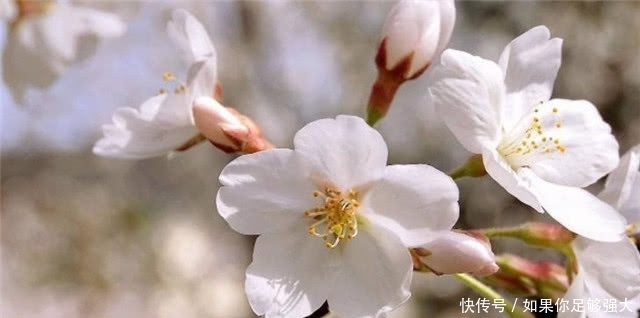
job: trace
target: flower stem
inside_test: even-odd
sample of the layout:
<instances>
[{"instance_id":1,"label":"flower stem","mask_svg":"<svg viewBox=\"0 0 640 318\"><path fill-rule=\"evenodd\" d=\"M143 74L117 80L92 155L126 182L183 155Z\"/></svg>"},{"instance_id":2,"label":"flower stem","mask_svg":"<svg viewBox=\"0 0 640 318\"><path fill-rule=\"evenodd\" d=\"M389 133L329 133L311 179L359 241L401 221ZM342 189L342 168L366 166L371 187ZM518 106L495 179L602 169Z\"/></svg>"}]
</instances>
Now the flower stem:
<instances>
[{"instance_id":1,"label":"flower stem","mask_svg":"<svg viewBox=\"0 0 640 318\"><path fill-rule=\"evenodd\" d=\"M504 311L509 317L514 318L530 318L533 316L529 313L524 311L524 309L515 305L509 301L508 301L500 294L491 288L470 275L465 273L459 273L454 275L456 278L476 292L482 296L487 298L490 300L495 300L499 299L503 301L506 307Z\"/></svg>"},{"instance_id":2,"label":"flower stem","mask_svg":"<svg viewBox=\"0 0 640 318\"><path fill-rule=\"evenodd\" d=\"M461 166L463 167L459 167L452 171L447 174L453 179L455 180L466 176L467 175L467 171L465 166Z\"/></svg>"},{"instance_id":3,"label":"flower stem","mask_svg":"<svg viewBox=\"0 0 640 318\"><path fill-rule=\"evenodd\" d=\"M395 77L388 74L388 71L382 70L372 88L367 107L366 122L372 127L380 120L385 117L390 107L394 97L398 89L404 80Z\"/></svg>"},{"instance_id":4,"label":"flower stem","mask_svg":"<svg viewBox=\"0 0 640 318\"><path fill-rule=\"evenodd\" d=\"M521 230L520 226L515 227L495 228L483 229L479 231L490 238L501 237L505 237L520 238L521 236Z\"/></svg>"},{"instance_id":5,"label":"flower stem","mask_svg":"<svg viewBox=\"0 0 640 318\"><path fill-rule=\"evenodd\" d=\"M455 180L464 177L481 177L487 174L482 159L482 155L476 154L468 158L465 164L449 173L450 177Z\"/></svg>"}]
</instances>

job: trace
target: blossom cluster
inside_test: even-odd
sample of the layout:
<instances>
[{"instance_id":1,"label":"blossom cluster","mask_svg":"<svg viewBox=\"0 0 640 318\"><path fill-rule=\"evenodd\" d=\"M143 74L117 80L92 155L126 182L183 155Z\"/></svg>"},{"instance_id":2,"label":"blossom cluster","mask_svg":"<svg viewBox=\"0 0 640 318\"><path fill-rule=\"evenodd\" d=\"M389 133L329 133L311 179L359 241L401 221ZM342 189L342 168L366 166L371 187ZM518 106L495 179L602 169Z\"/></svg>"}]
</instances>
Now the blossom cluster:
<instances>
[{"instance_id":1,"label":"blossom cluster","mask_svg":"<svg viewBox=\"0 0 640 318\"><path fill-rule=\"evenodd\" d=\"M428 101L462 145L481 163L479 168L524 204L552 216L565 229L575 233L568 244L575 257L566 280L564 298L575 300L596 297L611 299L636 299L640 293L640 255L626 235L627 222L621 213L628 204L637 205L633 194L638 157L633 152L622 160L621 171L612 173L600 198L583 189L619 166L618 143L592 103L584 100L550 99L553 85L561 63L562 39L552 38L546 26L534 27L507 45L497 63L454 49L445 49L456 17L453 1L402 1L395 6L385 22L376 59L379 76L371 91L366 120L344 114L334 119L319 119L303 127L293 139L294 149L274 148L263 138L257 124L236 111L220 105L221 86L216 79L216 52L202 25L186 11L174 11L168 33L187 58L190 77L172 94L164 92L149 99L138 109L124 108L116 112L113 123L104 127L105 137L96 143L95 154L129 158L145 158L187 149L193 141L208 140L222 151L243 153L220 172L221 187L216 197L217 210L233 229L246 235L258 235L251 264L247 270L245 288L250 305L257 314L272 317L305 317L327 302L331 311L342 317L380 317L409 299L413 270L439 274L470 273L481 276L494 274L498 268L488 240L481 232L453 230L459 214L458 189L452 178L427 164L387 165L388 150L383 138L372 126L383 117L400 85L429 71ZM640 215L639 209L629 209L631 214Z\"/></svg>"},{"instance_id":2,"label":"blossom cluster","mask_svg":"<svg viewBox=\"0 0 640 318\"><path fill-rule=\"evenodd\" d=\"M245 291L253 312L268 317L306 317L327 303L330 311L341 317L382 317L408 300L414 272L456 276L489 288L499 287L513 293L541 297L558 306L563 302L586 303L593 299L608 299L607 311L559 311L560 316L626 314L619 306L640 309L640 256L635 244L640 213L640 144L619 157L619 144L594 104L588 101L552 97L553 86L562 61L562 39L552 37L549 28L537 25L507 44L497 62L447 47L457 15L454 0L402 0L394 6L384 22L374 61L378 72L365 109L365 118L349 115L314 120L299 130L293 139L293 149L280 148L269 142L256 121L223 103L216 50L204 26L186 10L173 10L166 32L188 66L186 81L167 71L162 78L176 85L174 90L162 90L135 107L117 108L110 123L103 126L103 137L93 145L95 155L129 159L169 156L206 141L226 153L238 154L219 174L220 187L215 198L218 213L234 231L247 235L257 235L251 264L246 270ZM85 34L101 37L119 36L126 30L123 22L105 13L46 1L34 8L21 1L5 57L33 56L33 66L48 72L33 83L25 70L22 77L10 77L15 98L20 101L28 84L37 87L48 85L71 63L79 59L76 51L67 51ZM388 166L389 147L374 125L384 118L403 83L425 75L426 100L471 157L461 168L447 175L424 162ZM469 229L455 228L459 215L459 191L455 178L488 176L535 213L547 213L556 223L532 223L513 228ZM503 236L515 238L536 246L556 249L566 256L566 263L538 262L512 255L494 255L490 240ZM596 195L585 189L607 175L603 190ZM519 304L500 303L514 312ZM59 13L72 19L62 24ZM36 40L52 37L63 42Z\"/></svg>"}]
</instances>

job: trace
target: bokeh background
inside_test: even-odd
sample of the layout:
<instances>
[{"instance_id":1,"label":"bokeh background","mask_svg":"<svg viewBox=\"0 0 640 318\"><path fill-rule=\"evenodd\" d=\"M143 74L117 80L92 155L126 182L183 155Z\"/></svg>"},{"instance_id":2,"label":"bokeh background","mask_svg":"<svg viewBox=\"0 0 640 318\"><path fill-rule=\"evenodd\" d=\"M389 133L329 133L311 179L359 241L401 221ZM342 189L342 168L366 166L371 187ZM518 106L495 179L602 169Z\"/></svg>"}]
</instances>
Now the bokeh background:
<instances>
[{"instance_id":1,"label":"bokeh background","mask_svg":"<svg viewBox=\"0 0 640 318\"><path fill-rule=\"evenodd\" d=\"M343 114L362 115L376 72L373 60L385 16L395 2L381 1L346 1L240 2L194 1L105 2L87 1L81 4L120 13L128 23L128 32L122 37L101 42L95 56L72 67L50 89L30 92L26 105L15 105L4 85L0 83L0 102L2 107L1 158L1 317L253 317L242 290L245 267L250 263L253 238L234 233L217 214L214 203L220 169L235 156L224 154L209 145L201 145L170 160L165 158L131 161L95 157L90 148L101 135L100 129L117 107L136 106L163 87L162 72L171 71L185 79L186 67L164 31L172 8L186 8L206 26L218 52L219 77L224 88L224 102L253 117L263 127L265 135L278 147L290 147L294 133L311 120ZM546 24L554 37L564 38L563 60L553 96L592 101L611 125L623 151L640 142L640 1L608 1L526 2L457 1L458 16L450 46L496 61L505 44L535 25ZM389 145L391 163L428 163L446 172L461 164L469 155L446 129L425 100L429 74L402 86L387 118L377 127ZM543 218L519 203L488 178L459 181L462 212L458 227L473 228L520 223ZM452 278L416 274L412 300L389 317L462 317L460 302L463 297L477 297ZM559 259L553 252L529 249L511 241L494 242L495 252L512 251L536 259ZM8 27L0 26L0 42L4 48ZM500 316L494 311L483 316Z\"/></svg>"}]
</instances>

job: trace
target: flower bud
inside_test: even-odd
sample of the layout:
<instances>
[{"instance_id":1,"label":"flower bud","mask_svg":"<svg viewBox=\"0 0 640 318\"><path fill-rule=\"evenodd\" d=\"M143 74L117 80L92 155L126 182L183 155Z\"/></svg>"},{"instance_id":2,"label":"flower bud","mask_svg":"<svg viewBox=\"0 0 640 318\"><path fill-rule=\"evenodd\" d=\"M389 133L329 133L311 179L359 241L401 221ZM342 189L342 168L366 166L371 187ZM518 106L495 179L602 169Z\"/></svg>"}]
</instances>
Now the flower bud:
<instances>
[{"instance_id":1,"label":"flower bud","mask_svg":"<svg viewBox=\"0 0 640 318\"><path fill-rule=\"evenodd\" d=\"M416 250L421 262L435 273L440 274L469 273L481 276L491 275L497 271L498 267L495 262L495 256L491 250L489 242L486 238L481 240L476 238L477 233L470 235L466 233L456 232L452 231L440 236L436 239L426 244L421 246Z\"/></svg>"},{"instance_id":2,"label":"flower bud","mask_svg":"<svg viewBox=\"0 0 640 318\"><path fill-rule=\"evenodd\" d=\"M492 284L506 289L511 293L518 295L525 295L529 296L534 295L541 297L556 299L562 296L566 291L568 287L568 280L565 268L558 264L551 262L536 262L511 254L505 254L495 258L500 267L500 271L488 279Z\"/></svg>"},{"instance_id":3,"label":"flower bud","mask_svg":"<svg viewBox=\"0 0 640 318\"><path fill-rule=\"evenodd\" d=\"M572 243L576 235L559 224L553 224L537 222L530 222L522 225L525 241L530 244L548 247L563 247Z\"/></svg>"},{"instance_id":4,"label":"flower bud","mask_svg":"<svg viewBox=\"0 0 640 318\"><path fill-rule=\"evenodd\" d=\"M240 142L235 138L229 138L228 134L223 130L232 131L237 135L248 134L250 130L231 112L212 98L203 96L196 99L193 104L193 118L195 125L203 136L219 148L226 152L235 152L240 151Z\"/></svg>"},{"instance_id":5,"label":"flower bud","mask_svg":"<svg viewBox=\"0 0 640 318\"><path fill-rule=\"evenodd\" d=\"M453 0L401 0L391 11L387 17L383 28L382 35L375 60L378 70L378 77L372 87L366 111L366 122L372 126L386 116L395 95L401 84L408 80L414 79L421 75L432 63L434 59L443 51L448 42L452 32L455 21L455 8Z\"/></svg>"},{"instance_id":6,"label":"flower bud","mask_svg":"<svg viewBox=\"0 0 640 318\"><path fill-rule=\"evenodd\" d=\"M203 136L218 148L228 153L238 152L245 153L251 153L270 148L273 146L263 138L260 128L248 117L241 114L232 108L225 107L212 98L204 96L196 99L193 104L193 120L195 125Z\"/></svg>"},{"instance_id":7,"label":"flower bud","mask_svg":"<svg viewBox=\"0 0 640 318\"><path fill-rule=\"evenodd\" d=\"M417 77L425 71L432 63L434 58L443 51L449 40L455 23L455 8L453 0L402 0L393 8L387 17L383 28L381 41L379 49L380 60L377 59L378 67L391 71L401 66L404 79L412 79Z\"/></svg>"}]
</instances>

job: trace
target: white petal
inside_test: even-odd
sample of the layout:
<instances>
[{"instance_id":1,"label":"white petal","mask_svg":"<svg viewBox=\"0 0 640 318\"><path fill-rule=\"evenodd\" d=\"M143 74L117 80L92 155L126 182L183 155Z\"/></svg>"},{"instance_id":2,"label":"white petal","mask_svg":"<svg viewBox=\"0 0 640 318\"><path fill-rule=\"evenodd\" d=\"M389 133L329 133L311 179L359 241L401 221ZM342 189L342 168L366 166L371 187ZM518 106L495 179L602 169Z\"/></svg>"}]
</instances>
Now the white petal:
<instances>
[{"instance_id":1,"label":"white petal","mask_svg":"<svg viewBox=\"0 0 640 318\"><path fill-rule=\"evenodd\" d=\"M505 89L501 70L496 63L463 52L449 49L442 54L441 65L435 68L433 75L434 83L429 90L432 102L439 115L461 144L469 151L475 153L480 153L483 146L496 146L500 136L501 122L500 114L505 94Z\"/></svg>"},{"instance_id":2,"label":"white petal","mask_svg":"<svg viewBox=\"0 0 640 318\"><path fill-rule=\"evenodd\" d=\"M393 232L400 237L405 245L410 247L419 245L431 240L435 232L444 231L449 231L458 219L459 211L458 202L458 189L454 181L443 173L428 165L394 165L386 167L384 175L363 198L362 205L369 212L366 216L369 220Z\"/></svg>"},{"instance_id":3,"label":"white petal","mask_svg":"<svg viewBox=\"0 0 640 318\"><path fill-rule=\"evenodd\" d=\"M629 239L625 238L617 242L599 242L578 237L574 243L576 256L584 272L585 282L587 289L590 293L595 292L603 294L597 296L607 296L618 300L631 299L640 296L640 254L633 243Z\"/></svg>"},{"instance_id":4,"label":"white petal","mask_svg":"<svg viewBox=\"0 0 640 318\"><path fill-rule=\"evenodd\" d=\"M137 159L165 155L182 145L197 133L197 129L191 124L190 115L190 107L185 104L185 96L160 94L149 99L142 104L139 110L128 107L117 109L113 117L113 124L105 125L103 129L104 137L95 144L93 152L98 155L113 157Z\"/></svg>"},{"instance_id":5,"label":"white petal","mask_svg":"<svg viewBox=\"0 0 640 318\"><path fill-rule=\"evenodd\" d=\"M582 318L586 317L586 310L581 311L575 310L570 310L575 302L574 300L579 299L584 300L587 295L585 288L584 279L584 275L580 269L579 272L573 278L573 280L567 292L562 298L563 301L567 301L568 309L562 310L558 312L558 318Z\"/></svg>"},{"instance_id":6,"label":"white petal","mask_svg":"<svg viewBox=\"0 0 640 318\"><path fill-rule=\"evenodd\" d=\"M455 4L454 0L438 0L440 12L440 35L438 45L436 49L436 54L440 54L447 46L454 28L456 17L456 11Z\"/></svg>"},{"instance_id":7,"label":"white petal","mask_svg":"<svg viewBox=\"0 0 640 318\"><path fill-rule=\"evenodd\" d=\"M39 45L39 49L47 51L50 55L63 61L68 64L77 60L87 57L87 55L79 55L80 48L87 49L92 53L95 49L96 43L96 38L120 37L126 30L126 26L122 20L116 15L99 11L93 9L73 6L62 3L54 5L52 11L34 20L34 23L37 24L39 36L38 40L42 41Z\"/></svg>"},{"instance_id":8,"label":"white petal","mask_svg":"<svg viewBox=\"0 0 640 318\"><path fill-rule=\"evenodd\" d=\"M514 146L523 145L524 154L510 155L507 160L513 165L522 166L527 166L543 179L550 182L569 186L584 187L593 183L616 167L618 163L618 143L612 134L609 125L603 121L594 105L587 101L576 101L556 99L539 105L529 115L524 117L516 126L515 131L509 133L510 138L517 135L525 139L514 139Z\"/></svg>"},{"instance_id":9,"label":"white petal","mask_svg":"<svg viewBox=\"0 0 640 318\"><path fill-rule=\"evenodd\" d=\"M411 258L406 248L397 237L383 228L368 225L354 238L345 242L342 252L342 257L340 267L334 269L334 276L332 284L328 290L328 303L331 311L340 317L383 317L384 313L394 309L411 297L409 289L413 270Z\"/></svg>"},{"instance_id":10,"label":"white petal","mask_svg":"<svg viewBox=\"0 0 640 318\"><path fill-rule=\"evenodd\" d=\"M81 8L62 3L56 3L47 14L27 17L22 19L9 33L3 57L3 77L9 88L15 100L19 103L23 103L26 90L31 87L40 88L45 88L53 84L57 78L73 63L92 55L96 47L96 37L114 37L122 35L126 29L126 25L115 15L87 8ZM84 54L79 54L81 47Z\"/></svg>"},{"instance_id":11,"label":"white petal","mask_svg":"<svg viewBox=\"0 0 640 318\"><path fill-rule=\"evenodd\" d=\"M304 220L304 211L322 203L312 195L316 189L308 178L300 159L291 149L272 149L252 154L240 156L226 166L220 174L220 183L224 186L219 189L216 201L218 211L234 230L244 234L260 234L280 231ZM307 232L306 226L301 226L301 230Z\"/></svg>"},{"instance_id":12,"label":"white petal","mask_svg":"<svg viewBox=\"0 0 640 318\"><path fill-rule=\"evenodd\" d=\"M120 37L126 30L126 26L122 20L116 15L88 8L77 7L62 3L56 5L50 13L45 15L38 19L40 40L42 41L40 49L48 50L50 55L63 61L68 64L87 57L87 55L80 55L80 48L87 49L92 54L96 47L96 38Z\"/></svg>"},{"instance_id":13,"label":"white petal","mask_svg":"<svg viewBox=\"0 0 640 318\"><path fill-rule=\"evenodd\" d=\"M532 191L530 181L521 173L523 169L514 170L504 158L493 149L485 149L483 152L483 162L486 170L489 175L508 192L522 202L530 206L539 212L543 211L541 203Z\"/></svg>"},{"instance_id":14,"label":"white petal","mask_svg":"<svg viewBox=\"0 0 640 318\"><path fill-rule=\"evenodd\" d=\"M435 56L438 52L436 51L439 40L440 32L441 34L439 16L435 15L433 19L435 23L428 27L422 30L422 34L416 43L414 54L410 68L407 74L407 78L413 77L416 74L422 69L432 64ZM435 11L439 10L438 6L436 6Z\"/></svg>"},{"instance_id":15,"label":"white petal","mask_svg":"<svg viewBox=\"0 0 640 318\"><path fill-rule=\"evenodd\" d=\"M388 151L382 136L374 129L368 126L361 118L343 115L333 119L321 119L308 124L297 133L294 139L295 151L305 157L305 161L310 163L314 180L318 180L320 188L327 186L335 186L343 190L364 187L381 176L386 165Z\"/></svg>"},{"instance_id":16,"label":"white petal","mask_svg":"<svg viewBox=\"0 0 640 318\"><path fill-rule=\"evenodd\" d=\"M531 183L531 190L537 197L543 206L545 211L566 228L578 234L591 239L599 241L610 242L621 240L624 236L626 221L613 207L601 201L585 190L578 188L554 184L543 180L538 177L528 169L522 169L529 179Z\"/></svg>"},{"instance_id":17,"label":"white petal","mask_svg":"<svg viewBox=\"0 0 640 318\"><path fill-rule=\"evenodd\" d=\"M197 98L203 96L207 96L211 97L214 96L214 92L217 79L217 61L214 59L209 59L197 62L196 62L190 66L188 73L187 86L190 102L193 102ZM191 119L193 124L195 122Z\"/></svg>"},{"instance_id":18,"label":"white petal","mask_svg":"<svg viewBox=\"0 0 640 318\"><path fill-rule=\"evenodd\" d=\"M438 273L444 274L465 273L484 275L492 274L499 269L495 262L495 255L488 246L476 239L465 234L450 231L439 234L433 241L421 246L432 254L420 259L432 269Z\"/></svg>"},{"instance_id":19,"label":"white petal","mask_svg":"<svg viewBox=\"0 0 640 318\"><path fill-rule=\"evenodd\" d=\"M25 94L29 88L44 88L53 84L64 68L64 62L56 60L56 56L49 54L47 48L39 48L39 44L37 32L39 31L31 20L21 22L19 26L8 33L7 41L2 56L3 62L2 71L3 79L9 89L13 97L18 104L24 103Z\"/></svg>"},{"instance_id":20,"label":"white petal","mask_svg":"<svg viewBox=\"0 0 640 318\"><path fill-rule=\"evenodd\" d=\"M73 18L77 21L66 21L67 25L73 23L76 28L78 35L91 35L103 38L120 37L126 30L126 25L121 18L114 14L103 12L89 8L77 7L68 6L69 10L67 11L59 11L58 14L67 19ZM63 6L65 4L61 3L57 5ZM81 38L80 38L77 40L86 40Z\"/></svg>"},{"instance_id":21,"label":"white petal","mask_svg":"<svg viewBox=\"0 0 640 318\"><path fill-rule=\"evenodd\" d=\"M533 106L550 99L555 79L561 63L561 52L562 40L558 38L550 39L550 31L544 26L539 26L531 29L518 37L506 46L500 58L499 63L505 74L505 83L507 95L503 114L505 130L509 131L517 121L529 111Z\"/></svg>"},{"instance_id":22,"label":"white petal","mask_svg":"<svg viewBox=\"0 0 640 318\"><path fill-rule=\"evenodd\" d=\"M624 207L629 200L640 200L637 195L631 196L635 188L639 188L634 191L640 191L640 184L635 185L640 181L640 144L627 151L628 152L620 158L619 166L611 172L607 178L603 191L599 194L599 198L610 204L621 211L626 218L630 221L638 219L638 215L640 214L640 210L636 210L636 214L631 211L622 211ZM624 212L632 212L629 214Z\"/></svg>"},{"instance_id":23,"label":"white petal","mask_svg":"<svg viewBox=\"0 0 640 318\"><path fill-rule=\"evenodd\" d=\"M640 226L640 177L637 177L631 187L631 191L628 199L623 205L620 209L620 212L626 217L628 221Z\"/></svg>"},{"instance_id":24,"label":"white petal","mask_svg":"<svg viewBox=\"0 0 640 318\"><path fill-rule=\"evenodd\" d=\"M177 9L172 12L172 19L167 26L167 31L170 37L182 51L184 57L188 64L209 59L216 59L216 52L207 32L201 23L187 11L183 9Z\"/></svg>"},{"instance_id":25,"label":"white petal","mask_svg":"<svg viewBox=\"0 0 640 318\"><path fill-rule=\"evenodd\" d=\"M331 263L332 258L338 255L325 247L321 240L310 236L303 230L298 232L286 232L262 235L256 240L252 263L247 270L245 288L250 305L256 314L268 317L289 317L296 318L308 316L323 304L331 287L325 276L325 265Z\"/></svg>"},{"instance_id":26,"label":"white petal","mask_svg":"<svg viewBox=\"0 0 640 318\"><path fill-rule=\"evenodd\" d=\"M8 21L13 20L16 16L18 12L17 13L17 8L13 0L0 0L0 20L3 20Z\"/></svg>"}]
</instances>

